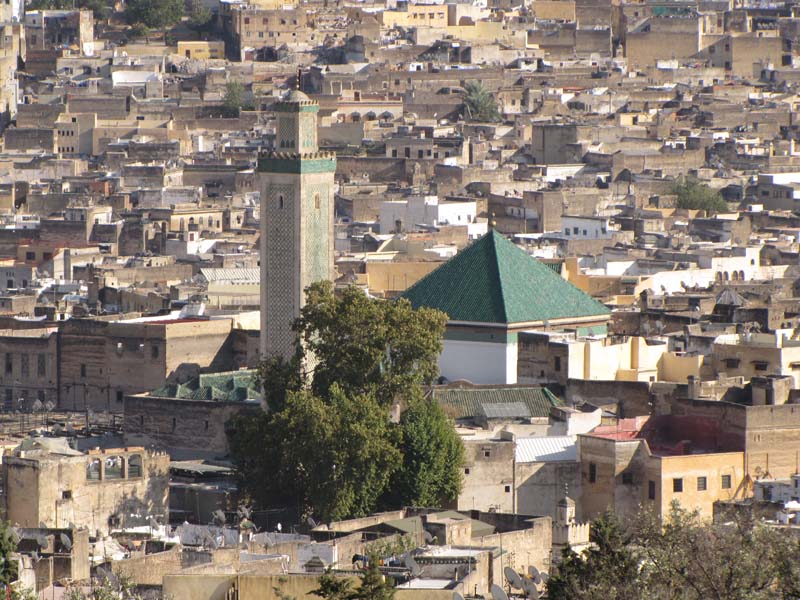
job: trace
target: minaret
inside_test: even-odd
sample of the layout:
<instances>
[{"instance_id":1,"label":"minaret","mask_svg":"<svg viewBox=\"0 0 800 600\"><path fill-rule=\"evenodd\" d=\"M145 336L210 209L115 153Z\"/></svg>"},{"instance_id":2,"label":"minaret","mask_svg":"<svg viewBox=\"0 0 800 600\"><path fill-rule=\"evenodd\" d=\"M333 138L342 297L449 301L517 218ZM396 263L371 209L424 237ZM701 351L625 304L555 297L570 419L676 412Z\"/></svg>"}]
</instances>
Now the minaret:
<instances>
[{"instance_id":1,"label":"minaret","mask_svg":"<svg viewBox=\"0 0 800 600\"><path fill-rule=\"evenodd\" d=\"M261 186L261 322L260 351L263 356L282 356L287 358L293 354L295 338L292 326L304 302L306 287L319 280L334 280L334 237L333 232L335 155L319 151L317 140L317 114L320 106L300 90L290 90L274 107L277 120L275 151L260 157L258 167Z\"/></svg>"}]
</instances>

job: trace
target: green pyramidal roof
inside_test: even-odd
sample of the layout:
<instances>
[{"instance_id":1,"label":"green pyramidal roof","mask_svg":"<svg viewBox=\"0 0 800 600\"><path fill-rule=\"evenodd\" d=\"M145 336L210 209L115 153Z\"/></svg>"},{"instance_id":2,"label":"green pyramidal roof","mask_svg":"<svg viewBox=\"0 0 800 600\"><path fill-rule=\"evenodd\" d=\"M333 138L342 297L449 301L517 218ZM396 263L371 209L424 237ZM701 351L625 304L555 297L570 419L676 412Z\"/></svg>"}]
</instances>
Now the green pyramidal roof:
<instances>
[{"instance_id":1,"label":"green pyramidal roof","mask_svg":"<svg viewBox=\"0 0 800 600\"><path fill-rule=\"evenodd\" d=\"M495 231L491 231L419 281L402 294L415 308L424 306L438 309L446 313L451 321L507 324L606 315L610 312L607 307L579 289Z\"/></svg>"}]
</instances>

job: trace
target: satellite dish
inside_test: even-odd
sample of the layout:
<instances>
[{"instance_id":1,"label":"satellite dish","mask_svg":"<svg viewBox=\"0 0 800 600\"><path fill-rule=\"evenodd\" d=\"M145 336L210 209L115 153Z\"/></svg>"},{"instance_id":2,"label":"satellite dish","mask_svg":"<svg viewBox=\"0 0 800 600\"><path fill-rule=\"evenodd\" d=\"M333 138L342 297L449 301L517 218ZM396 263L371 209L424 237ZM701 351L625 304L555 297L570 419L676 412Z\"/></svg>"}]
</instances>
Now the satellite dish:
<instances>
[{"instance_id":1,"label":"satellite dish","mask_svg":"<svg viewBox=\"0 0 800 600\"><path fill-rule=\"evenodd\" d=\"M46 548L48 545L48 540L46 536L42 535L37 535L36 539L38 547L41 548Z\"/></svg>"},{"instance_id":2,"label":"satellite dish","mask_svg":"<svg viewBox=\"0 0 800 600\"><path fill-rule=\"evenodd\" d=\"M523 583L520 577L512 567L508 566L504 568L504 573L506 580L512 588L517 589L523 589Z\"/></svg>"},{"instance_id":3,"label":"satellite dish","mask_svg":"<svg viewBox=\"0 0 800 600\"><path fill-rule=\"evenodd\" d=\"M311 517L310 516L307 518L307 522L308 526L312 529L314 529L319 526L318 525L316 521Z\"/></svg>"},{"instance_id":4,"label":"satellite dish","mask_svg":"<svg viewBox=\"0 0 800 600\"><path fill-rule=\"evenodd\" d=\"M156 529L160 527L160 525L156 519L150 516L149 521L149 526L154 529Z\"/></svg>"},{"instance_id":5,"label":"satellite dish","mask_svg":"<svg viewBox=\"0 0 800 600\"><path fill-rule=\"evenodd\" d=\"M40 521L39 524L39 528L42 529L48 529L48 528L47 524L43 521Z\"/></svg>"},{"instance_id":6,"label":"satellite dish","mask_svg":"<svg viewBox=\"0 0 800 600\"><path fill-rule=\"evenodd\" d=\"M458 592L455 592L454 591L452 600L465 600L463 596L463 595Z\"/></svg>"},{"instance_id":7,"label":"satellite dish","mask_svg":"<svg viewBox=\"0 0 800 600\"><path fill-rule=\"evenodd\" d=\"M496 584L492 584L490 588L490 592L493 600L509 600L508 596L502 588Z\"/></svg>"},{"instance_id":8,"label":"satellite dish","mask_svg":"<svg viewBox=\"0 0 800 600\"><path fill-rule=\"evenodd\" d=\"M67 551L71 550L72 546L72 542L70 538L66 534L62 532L59 536L60 541L62 545Z\"/></svg>"},{"instance_id":9,"label":"satellite dish","mask_svg":"<svg viewBox=\"0 0 800 600\"><path fill-rule=\"evenodd\" d=\"M419 566L416 562L411 555L406 555L404 561L405 566L411 571L412 577L416 577L420 574L421 570Z\"/></svg>"},{"instance_id":10,"label":"satellite dish","mask_svg":"<svg viewBox=\"0 0 800 600\"><path fill-rule=\"evenodd\" d=\"M531 565L528 569L528 574L530 578L537 585L543 582L542 581L541 574L535 566Z\"/></svg>"},{"instance_id":11,"label":"satellite dish","mask_svg":"<svg viewBox=\"0 0 800 600\"><path fill-rule=\"evenodd\" d=\"M222 526L226 524L226 517L225 513L221 510L216 510L213 514L213 519L216 524Z\"/></svg>"},{"instance_id":12,"label":"satellite dish","mask_svg":"<svg viewBox=\"0 0 800 600\"><path fill-rule=\"evenodd\" d=\"M31 553L31 557L34 561L38 562L40 558L38 552L34 551Z\"/></svg>"},{"instance_id":13,"label":"satellite dish","mask_svg":"<svg viewBox=\"0 0 800 600\"><path fill-rule=\"evenodd\" d=\"M434 538L431 534L431 533L426 530L423 531L423 536L426 543L430 544L434 542Z\"/></svg>"},{"instance_id":14,"label":"satellite dish","mask_svg":"<svg viewBox=\"0 0 800 600\"><path fill-rule=\"evenodd\" d=\"M530 578L521 579L522 589L526 597L530 600L537 600L541 597L541 593L538 589L536 584Z\"/></svg>"}]
</instances>

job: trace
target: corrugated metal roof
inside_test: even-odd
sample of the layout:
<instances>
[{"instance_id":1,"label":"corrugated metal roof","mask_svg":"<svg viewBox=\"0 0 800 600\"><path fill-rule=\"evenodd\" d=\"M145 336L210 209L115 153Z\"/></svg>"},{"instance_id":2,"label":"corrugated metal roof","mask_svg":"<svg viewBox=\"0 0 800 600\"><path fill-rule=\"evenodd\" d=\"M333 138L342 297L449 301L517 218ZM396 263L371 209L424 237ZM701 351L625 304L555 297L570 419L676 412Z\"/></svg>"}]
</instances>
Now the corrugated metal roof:
<instances>
[{"instance_id":1,"label":"corrugated metal roof","mask_svg":"<svg viewBox=\"0 0 800 600\"><path fill-rule=\"evenodd\" d=\"M564 406L564 402L544 387L503 387L492 388L442 388L434 390L433 397L457 419L472 418L485 415L482 405L520 403L524 404L528 408L530 417L537 417L544 418L549 416L551 407L555 406L559 407Z\"/></svg>"},{"instance_id":2,"label":"corrugated metal roof","mask_svg":"<svg viewBox=\"0 0 800 600\"><path fill-rule=\"evenodd\" d=\"M577 453L576 436L550 436L542 437L516 438L516 463L572 461L577 461Z\"/></svg>"},{"instance_id":3,"label":"corrugated metal roof","mask_svg":"<svg viewBox=\"0 0 800 600\"><path fill-rule=\"evenodd\" d=\"M495 418L530 418L530 411L526 404L522 402L512 402L504 403L481 403L480 406L485 416L490 419Z\"/></svg>"},{"instance_id":4,"label":"corrugated metal roof","mask_svg":"<svg viewBox=\"0 0 800 600\"><path fill-rule=\"evenodd\" d=\"M260 270L257 268L246 268L206 268L200 269L200 275L204 278L206 282L221 281L250 282L255 283L260 283Z\"/></svg>"}]
</instances>

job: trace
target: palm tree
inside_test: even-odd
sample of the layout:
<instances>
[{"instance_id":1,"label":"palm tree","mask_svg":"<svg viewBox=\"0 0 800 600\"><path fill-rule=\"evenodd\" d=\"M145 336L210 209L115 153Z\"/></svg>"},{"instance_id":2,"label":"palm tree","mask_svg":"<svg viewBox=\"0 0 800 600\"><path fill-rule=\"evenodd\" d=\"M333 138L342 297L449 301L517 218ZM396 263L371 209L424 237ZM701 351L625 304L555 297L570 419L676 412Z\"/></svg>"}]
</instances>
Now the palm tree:
<instances>
[{"instance_id":1,"label":"palm tree","mask_svg":"<svg viewBox=\"0 0 800 600\"><path fill-rule=\"evenodd\" d=\"M472 81L465 85L463 95L465 116L470 120L488 122L498 121L500 117L496 101L492 93L488 90L480 83Z\"/></svg>"}]
</instances>

